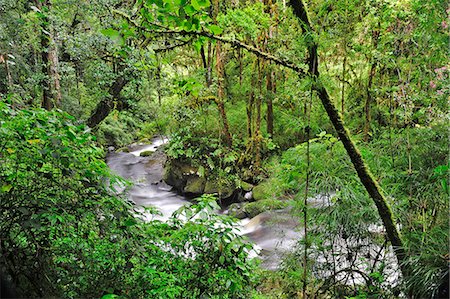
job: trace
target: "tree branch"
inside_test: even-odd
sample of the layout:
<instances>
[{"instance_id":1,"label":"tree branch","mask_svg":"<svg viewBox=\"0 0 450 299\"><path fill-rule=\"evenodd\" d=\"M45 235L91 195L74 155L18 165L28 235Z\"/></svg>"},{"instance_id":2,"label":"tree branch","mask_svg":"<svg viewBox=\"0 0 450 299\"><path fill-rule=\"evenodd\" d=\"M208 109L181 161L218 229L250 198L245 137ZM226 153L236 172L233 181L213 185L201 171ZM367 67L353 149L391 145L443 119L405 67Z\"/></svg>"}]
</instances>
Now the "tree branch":
<instances>
[{"instance_id":1,"label":"tree branch","mask_svg":"<svg viewBox=\"0 0 450 299\"><path fill-rule=\"evenodd\" d=\"M283 66L292 70L296 72L301 76L305 76L306 74L305 70L301 67L294 63L288 60L277 57L269 53L262 51L257 48L237 40L231 40L224 37L215 35L209 32L203 31L190 31L174 29L166 27L156 23L148 22L149 25L155 26L162 29L155 30L144 27L135 20L128 15L123 12L116 10L114 10L115 13L121 16L126 19L129 23L133 25L137 28L141 30L152 34L167 35L174 35L204 37L214 40L219 41L237 48L242 48L255 55L269 61L272 61L277 64Z\"/></svg>"}]
</instances>

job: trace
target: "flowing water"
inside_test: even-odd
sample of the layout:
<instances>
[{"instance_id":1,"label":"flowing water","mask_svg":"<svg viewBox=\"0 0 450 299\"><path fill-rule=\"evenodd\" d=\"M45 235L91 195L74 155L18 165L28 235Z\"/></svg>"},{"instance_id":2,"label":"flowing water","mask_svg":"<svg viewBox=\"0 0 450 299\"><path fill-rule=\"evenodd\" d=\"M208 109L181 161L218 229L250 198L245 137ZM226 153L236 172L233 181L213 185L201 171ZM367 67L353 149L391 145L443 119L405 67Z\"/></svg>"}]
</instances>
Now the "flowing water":
<instances>
[{"instance_id":1,"label":"flowing water","mask_svg":"<svg viewBox=\"0 0 450 299\"><path fill-rule=\"evenodd\" d=\"M107 162L110 168L119 175L133 182L134 186L127 192L128 196L136 205L141 207L152 206L158 208L163 215L155 217L163 221L168 219L173 212L184 205L189 204L188 199L172 191L172 187L168 185L162 180L163 174L163 165L165 161L165 156L162 151L157 148L166 142L161 138L153 140L152 144L148 145L141 145L134 147L132 151L128 153L124 152L113 152L108 155ZM259 257L262 261L262 266L268 269L275 269L279 266L282 254L289 250L302 236L296 229L298 222L287 210L280 210L278 211L264 212L251 219L246 219L240 220L237 224L241 234L247 236L255 245L255 249L259 253ZM146 157L141 157L139 154L145 151L154 151L153 155Z\"/></svg>"},{"instance_id":2,"label":"flowing water","mask_svg":"<svg viewBox=\"0 0 450 299\"><path fill-rule=\"evenodd\" d=\"M114 172L134 183L131 189L127 191L128 198L134 202L138 207L156 207L163 214L159 216L147 216L166 221L178 208L190 203L187 198L176 193L172 188L163 181L163 166L166 158L162 150L157 149L166 142L163 138L153 139L152 144L135 146L130 153L120 152L111 152L107 158L108 165ZM262 262L262 267L273 270L279 268L283 255L295 247L296 242L302 239L302 234L299 226L298 217L292 216L288 209L264 212L251 219L240 220L236 224L241 234L248 237L254 244L255 251ZM383 256L384 260L388 262L385 269L386 283L395 283L398 279L398 267L391 248L384 249L368 240L364 247L357 250L360 256L367 256L367 260L355 257L351 263L346 257L356 249L348 251L350 247L359 246L360 242L348 241L336 236L333 246L332 261L328 260L329 254L319 253L315 256L309 256L315 260L317 265L333 263L336 267L334 273L329 270L321 271L315 270L316 275L323 277L335 276L338 280L345 284L356 284L364 282L362 276L356 277L352 274L350 275L344 270L352 268L365 272L368 263L373 264ZM311 207L320 208L330 205L330 196L318 196L307 200ZM153 151L153 155L141 158L140 153L145 151ZM226 209L219 213L227 213ZM342 277L336 274L340 272ZM376 226L375 230L381 228Z\"/></svg>"}]
</instances>

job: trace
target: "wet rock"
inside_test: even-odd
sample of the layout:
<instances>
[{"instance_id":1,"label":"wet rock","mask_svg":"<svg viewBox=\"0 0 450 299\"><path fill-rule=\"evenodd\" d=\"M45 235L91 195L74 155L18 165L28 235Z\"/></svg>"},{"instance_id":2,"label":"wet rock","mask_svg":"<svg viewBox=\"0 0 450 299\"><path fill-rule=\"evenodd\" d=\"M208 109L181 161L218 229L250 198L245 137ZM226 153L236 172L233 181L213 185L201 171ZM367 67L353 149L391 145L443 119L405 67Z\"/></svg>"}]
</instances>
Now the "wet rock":
<instances>
[{"instance_id":1,"label":"wet rock","mask_svg":"<svg viewBox=\"0 0 450 299\"><path fill-rule=\"evenodd\" d=\"M204 193L209 194L215 194L219 195L219 197L223 199L231 196L236 188L232 183L228 182L223 182L219 183L218 181L214 180L208 180L205 185L204 192Z\"/></svg>"},{"instance_id":2,"label":"wet rock","mask_svg":"<svg viewBox=\"0 0 450 299\"><path fill-rule=\"evenodd\" d=\"M244 181L241 181L240 184L240 186L242 190L247 192L251 191L254 187L253 185Z\"/></svg>"},{"instance_id":3,"label":"wet rock","mask_svg":"<svg viewBox=\"0 0 450 299\"><path fill-rule=\"evenodd\" d=\"M146 151L144 151L140 153L141 158L142 157L146 157L151 156L154 152L155 151L148 150Z\"/></svg>"},{"instance_id":4,"label":"wet rock","mask_svg":"<svg viewBox=\"0 0 450 299\"><path fill-rule=\"evenodd\" d=\"M228 208L228 215L234 217L238 219L243 219L247 217L247 215L244 210L245 203L232 203Z\"/></svg>"},{"instance_id":5,"label":"wet rock","mask_svg":"<svg viewBox=\"0 0 450 299\"><path fill-rule=\"evenodd\" d=\"M167 184L173 186L178 191L185 194L195 195L208 194L217 194L222 199L230 198L235 192L237 188L232 182L222 181L219 182L217 179L200 176L197 167L192 166L186 162L177 160L171 160L166 162L164 169L164 180Z\"/></svg>"},{"instance_id":6,"label":"wet rock","mask_svg":"<svg viewBox=\"0 0 450 299\"><path fill-rule=\"evenodd\" d=\"M123 147L121 148L120 148L116 151L118 152L122 152L129 153L130 151L131 150L127 147Z\"/></svg>"},{"instance_id":7,"label":"wet rock","mask_svg":"<svg viewBox=\"0 0 450 299\"><path fill-rule=\"evenodd\" d=\"M168 160L164 166L164 172L163 179L167 184L172 186L180 192L183 192L184 187L185 187L189 176L193 173L197 173L197 168L190 165L177 160Z\"/></svg>"},{"instance_id":8,"label":"wet rock","mask_svg":"<svg viewBox=\"0 0 450 299\"><path fill-rule=\"evenodd\" d=\"M252 190L253 199L257 201L260 200L266 199L268 196L267 187L265 182L262 183L254 187Z\"/></svg>"},{"instance_id":9,"label":"wet rock","mask_svg":"<svg viewBox=\"0 0 450 299\"><path fill-rule=\"evenodd\" d=\"M288 202L275 199L263 199L265 200L261 200L254 202L249 203L244 206L244 212L251 218L255 217L257 215L267 211L278 210L286 208L288 206Z\"/></svg>"},{"instance_id":10,"label":"wet rock","mask_svg":"<svg viewBox=\"0 0 450 299\"><path fill-rule=\"evenodd\" d=\"M190 175L192 176L189 176L183 190L184 193L197 194L195 195L202 194L203 194L205 188L206 180L207 179L194 175Z\"/></svg>"}]
</instances>

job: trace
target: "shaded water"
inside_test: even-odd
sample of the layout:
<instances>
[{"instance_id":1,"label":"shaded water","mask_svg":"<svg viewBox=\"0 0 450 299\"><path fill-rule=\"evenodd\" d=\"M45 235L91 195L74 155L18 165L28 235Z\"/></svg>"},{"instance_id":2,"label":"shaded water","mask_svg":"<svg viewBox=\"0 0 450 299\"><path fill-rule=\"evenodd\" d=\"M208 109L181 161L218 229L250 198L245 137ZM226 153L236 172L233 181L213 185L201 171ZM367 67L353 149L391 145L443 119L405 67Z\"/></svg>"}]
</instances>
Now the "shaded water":
<instances>
[{"instance_id":1,"label":"shaded water","mask_svg":"<svg viewBox=\"0 0 450 299\"><path fill-rule=\"evenodd\" d=\"M136 146L131 152L110 153L107 158L107 162L109 166L114 172L123 177L134 182L134 186L128 191L128 197L138 206L146 207L153 206L159 209L163 216L157 216L156 219L167 220L173 212L184 205L189 204L188 199L171 190L172 188L163 181L163 165L165 161L165 156L161 150L157 150L165 141L159 138L153 140L152 144ZM295 230L299 222L286 210L280 210L278 211L264 212L251 219L246 219L240 220L237 224L241 234L246 236L255 244L255 248L259 254L262 261L262 266L268 269L275 269L279 266L282 254L294 246L295 242L301 238L301 234ZM149 151L155 151L150 157L140 157L140 152Z\"/></svg>"}]
</instances>

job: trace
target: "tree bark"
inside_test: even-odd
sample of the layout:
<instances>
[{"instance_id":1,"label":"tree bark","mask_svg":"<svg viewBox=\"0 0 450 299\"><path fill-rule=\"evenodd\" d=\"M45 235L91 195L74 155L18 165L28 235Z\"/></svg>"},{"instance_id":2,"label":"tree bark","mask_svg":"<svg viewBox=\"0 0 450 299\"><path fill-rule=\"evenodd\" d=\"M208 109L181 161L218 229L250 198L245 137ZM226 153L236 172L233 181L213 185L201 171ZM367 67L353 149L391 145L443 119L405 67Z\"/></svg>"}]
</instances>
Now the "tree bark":
<instances>
[{"instance_id":1,"label":"tree bark","mask_svg":"<svg viewBox=\"0 0 450 299\"><path fill-rule=\"evenodd\" d=\"M0 54L0 63L4 63L5 65L5 69L7 76L7 88L8 92L11 92L12 90L13 85L13 81L10 69L8 63L8 54Z\"/></svg>"},{"instance_id":2,"label":"tree bark","mask_svg":"<svg viewBox=\"0 0 450 299\"><path fill-rule=\"evenodd\" d=\"M346 47L345 45L344 51L343 66L342 74L342 78L341 97L341 114L344 115L345 111L345 86L346 82L345 80L346 74L346 70L347 54Z\"/></svg>"},{"instance_id":3,"label":"tree bark","mask_svg":"<svg viewBox=\"0 0 450 299\"><path fill-rule=\"evenodd\" d=\"M229 130L229 126L225 110L224 97L224 66L222 48L222 43L217 41L216 48L216 65L217 79L218 89L217 104L222 125L223 134L225 142L229 148L232 146L232 137ZM219 4L221 3L217 0L214 0L212 10L213 19L214 23L217 23L216 20L220 7Z\"/></svg>"},{"instance_id":4,"label":"tree bark","mask_svg":"<svg viewBox=\"0 0 450 299\"><path fill-rule=\"evenodd\" d=\"M49 75L48 71L49 65L49 60L48 62L49 55L50 37L48 33L49 31L49 21L48 17L46 13L42 13L41 16L40 32L40 36L41 54L40 52L41 60L41 71L43 75L40 84L43 90L41 106L47 110L51 110L54 105L51 94L51 87L49 79ZM49 1L47 0L43 1L37 0L35 2L37 8L41 11L43 10L43 7L49 7Z\"/></svg>"},{"instance_id":5,"label":"tree bark","mask_svg":"<svg viewBox=\"0 0 450 299\"><path fill-rule=\"evenodd\" d=\"M320 81L320 75L318 69L318 58L317 45L315 41L311 40L308 45L309 59L309 73L315 81L314 87L330 119L354 166L360 180L375 204L389 240L393 247L401 270L404 277L408 275L407 267L404 263L406 259L406 254L400 234L396 226L390 207L379 186L373 177L370 171L356 146L351 139L349 132L345 126L342 118L329 96L328 92ZM300 21L303 31L313 37L314 32L312 28L304 5L302 0L291 0L290 3L293 9L294 13Z\"/></svg>"},{"instance_id":6,"label":"tree bark","mask_svg":"<svg viewBox=\"0 0 450 299\"><path fill-rule=\"evenodd\" d=\"M116 109L121 110L125 109L128 106L122 101L119 100L120 93L125 85L129 82L129 79L119 76L112 85L109 90L109 96L101 100L96 107L94 111L91 115L87 121L87 125L92 128L96 127L101 122L105 119L114 108L114 101L118 101Z\"/></svg>"},{"instance_id":7,"label":"tree bark","mask_svg":"<svg viewBox=\"0 0 450 299\"><path fill-rule=\"evenodd\" d=\"M224 67L221 47L221 43L217 41L216 50L216 66L218 85L218 99L217 104L219 112L219 115L221 119L224 138L227 146L232 147L232 137L230 133L229 128L228 122L225 110L224 99L224 88L223 84L224 78Z\"/></svg>"},{"instance_id":8,"label":"tree bark","mask_svg":"<svg viewBox=\"0 0 450 299\"><path fill-rule=\"evenodd\" d=\"M372 61L368 76L368 82L366 91L365 114L364 137L364 141L367 142L369 141L370 130L371 114L371 106L373 101L372 94L372 88L373 80L375 75L376 67L376 62L374 57L371 58ZM374 49L376 49L378 44L378 40L380 32L379 30L374 30L372 33L372 38Z\"/></svg>"},{"instance_id":9,"label":"tree bark","mask_svg":"<svg viewBox=\"0 0 450 299\"><path fill-rule=\"evenodd\" d=\"M58 51L54 33L51 31L49 35L48 62L48 74L50 78L51 91L53 102L56 107L61 107L62 96L60 82L60 76L58 70L59 64Z\"/></svg>"},{"instance_id":10,"label":"tree bark","mask_svg":"<svg viewBox=\"0 0 450 299\"><path fill-rule=\"evenodd\" d=\"M257 172L261 165L261 145L262 140L261 127L261 117L262 95L262 68L260 59L258 57L257 67L258 65L258 79L259 93L256 98L255 105L256 111L256 115L254 135L254 143L255 163L255 168Z\"/></svg>"},{"instance_id":11,"label":"tree bark","mask_svg":"<svg viewBox=\"0 0 450 299\"><path fill-rule=\"evenodd\" d=\"M275 71L271 70L268 75L267 78L267 94L268 92L267 99L267 132L271 138L273 138L274 130L274 125L273 104L273 97L275 96L276 90L275 75Z\"/></svg>"}]
</instances>

